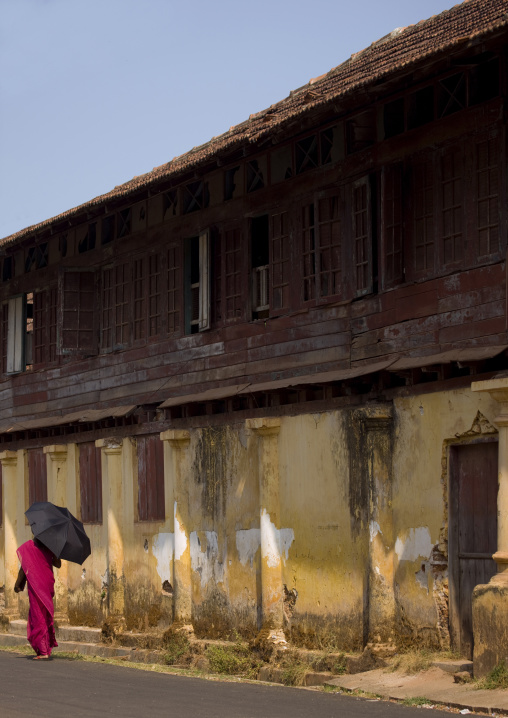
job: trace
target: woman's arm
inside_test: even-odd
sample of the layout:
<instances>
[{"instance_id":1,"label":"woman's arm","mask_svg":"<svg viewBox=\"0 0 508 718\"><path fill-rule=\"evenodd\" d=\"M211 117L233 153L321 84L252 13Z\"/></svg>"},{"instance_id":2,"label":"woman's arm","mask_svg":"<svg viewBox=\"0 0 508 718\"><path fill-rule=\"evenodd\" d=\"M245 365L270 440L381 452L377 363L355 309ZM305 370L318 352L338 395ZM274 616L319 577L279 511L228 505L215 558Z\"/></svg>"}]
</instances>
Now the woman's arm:
<instances>
[{"instance_id":1,"label":"woman's arm","mask_svg":"<svg viewBox=\"0 0 508 718\"><path fill-rule=\"evenodd\" d=\"M22 568L19 569L19 570L17 579L14 587L14 591L17 593L24 590L26 583L26 576Z\"/></svg>"}]
</instances>

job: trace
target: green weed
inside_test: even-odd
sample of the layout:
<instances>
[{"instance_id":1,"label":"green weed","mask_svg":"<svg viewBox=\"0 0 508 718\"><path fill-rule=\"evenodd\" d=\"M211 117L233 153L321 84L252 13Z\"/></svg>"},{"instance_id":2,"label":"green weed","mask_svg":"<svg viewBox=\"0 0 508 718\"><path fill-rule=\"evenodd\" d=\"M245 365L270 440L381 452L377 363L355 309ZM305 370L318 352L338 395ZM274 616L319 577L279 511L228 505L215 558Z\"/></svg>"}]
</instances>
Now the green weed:
<instances>
[{"instance_id":1,"label":"green weed","mask_svg":"<svg viewBox=\"0 0 508 718\"><path fill-rule=\"evenodd\" d=\"M490 690L497 689L503 689L508 688L508 667L503 659L488 675L476 682L476 687L480 689L486 689Z\"/></svg>"},{"instance_id":2,"label":"green weed","mask_svg":"<svg viewBox=\"0 0 508 718\"><path fill-rule=\"evenodd\" d=\"M241 643L238 642L232 645L209 645L206 650L206 656L209 662L211 670L216 673L242 676L252 678L256 676L261 664L259 660L255 659L247 647Z\"/></svg>"},{"instance_id":3,"label":"green weed","mask_svg":"<svg viewBox=\"0 0 508 718\"><path fill-rule=\"evenodd\" d=\"M402 704L408 706L415 706L432 705L432 703L429 699L422 697L414 697L410 698L407 698L401 701Z\"/></svg>"}]
</instances>

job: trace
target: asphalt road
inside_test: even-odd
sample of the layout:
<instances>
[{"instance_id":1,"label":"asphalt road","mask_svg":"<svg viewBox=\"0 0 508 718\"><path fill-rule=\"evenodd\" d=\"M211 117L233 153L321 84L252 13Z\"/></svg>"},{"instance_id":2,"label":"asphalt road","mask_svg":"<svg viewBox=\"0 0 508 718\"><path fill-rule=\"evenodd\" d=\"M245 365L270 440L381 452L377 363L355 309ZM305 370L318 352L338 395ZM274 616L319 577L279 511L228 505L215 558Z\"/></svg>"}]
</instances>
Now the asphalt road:
<instances>
[{"instance_id":1,"label":"asphalt road","mask_svg":"<svg viewBox=\"0 0 508 718\"><path fill-rule=\"evenodd\" d=\"M52 661L34 661L25 656L0 651L0 718L16 718L32 716L39 718L89 718L111 716L126 718L167 718L171 717L186 718L338 718L416 718L417 708L330 693L268 685L217 681L149 672L138 669L55 657ZM425 714L434 717L443 716L450 718L449 712L433 711Z\"/></svg>"}]
</instances>

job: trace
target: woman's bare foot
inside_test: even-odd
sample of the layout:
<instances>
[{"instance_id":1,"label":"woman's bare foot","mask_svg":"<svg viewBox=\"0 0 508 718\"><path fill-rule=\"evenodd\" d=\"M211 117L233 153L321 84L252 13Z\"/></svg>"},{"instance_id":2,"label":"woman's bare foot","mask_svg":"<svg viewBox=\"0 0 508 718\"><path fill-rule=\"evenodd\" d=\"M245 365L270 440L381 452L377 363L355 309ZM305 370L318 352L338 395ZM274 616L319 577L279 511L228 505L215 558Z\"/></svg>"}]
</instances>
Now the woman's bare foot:
<instances>
[{"instance_id":1,"label":"woman's bare foot","mask_svg":"<svg viewBox=\"0 0 508 718\"><path fill-rule=\"evenodd\" d=\"M33 660L49 659L49 655L38 655L34 657L33 656Z\"/></svg>"}]
</instances>

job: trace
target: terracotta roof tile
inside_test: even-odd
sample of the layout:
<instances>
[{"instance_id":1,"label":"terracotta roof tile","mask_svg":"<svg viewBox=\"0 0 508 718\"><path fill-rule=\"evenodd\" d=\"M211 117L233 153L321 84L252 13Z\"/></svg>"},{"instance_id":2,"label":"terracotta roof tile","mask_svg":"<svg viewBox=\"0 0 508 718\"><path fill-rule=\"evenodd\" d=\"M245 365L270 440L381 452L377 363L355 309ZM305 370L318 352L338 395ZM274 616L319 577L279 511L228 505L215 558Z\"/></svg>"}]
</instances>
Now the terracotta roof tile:
<instances>
[{"instance_id":1,"label":"terracotta roof tile","mask_svg":"<svg viewBox=\"0 0 508 718\"><path fill-rule=\"evenodd\" d=\"M352 56L340 65L290 93L288 97L265 110L252 114L248 120L231 127L228 131L204 144L116 187L112 190L58 216L22 230L0 241L0 246L5 246L48 226L54 222L69 218L106 201L124 197L134 192L175 176L212 159L219 153L224 154L247 143L255 143L286 123L315 109L344 99L356 91L397 73L440 53L451 50L461 44L508 27L508 0L465 0L467 1L428 19L406 28L398 28Z\"/></svg>"}]
</instances>

